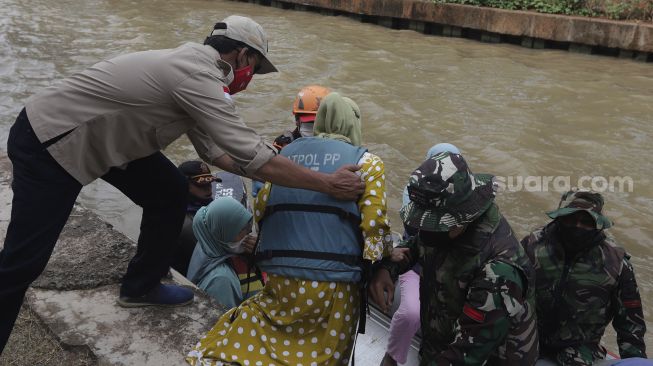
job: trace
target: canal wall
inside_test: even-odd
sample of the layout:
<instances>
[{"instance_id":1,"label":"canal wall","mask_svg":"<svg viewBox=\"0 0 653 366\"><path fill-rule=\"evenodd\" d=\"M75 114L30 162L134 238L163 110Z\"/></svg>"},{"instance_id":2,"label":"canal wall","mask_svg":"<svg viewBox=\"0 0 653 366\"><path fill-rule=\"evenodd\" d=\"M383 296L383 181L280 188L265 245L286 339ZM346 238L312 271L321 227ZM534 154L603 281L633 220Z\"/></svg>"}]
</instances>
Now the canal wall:
<instances>
[{"instance_id":1,"label":"canal wall","mask_svg":"<svg viewBox=\"0 0 653 366\"><path fill-rule=\"evenodd\" d=\"M599 54L647 62L653 62L653 24L644 22L614 21L605 19L509 10L454 4L441 4L428 1L412 0L232 0L253 3L285 9L320 12L325 15L345 15L363 22L373 23L394 29L411 29L422 33L443 36L468 38L490 43L508 43L536 49L552 48L587 54Z\"/></svg>"}]
</instances>

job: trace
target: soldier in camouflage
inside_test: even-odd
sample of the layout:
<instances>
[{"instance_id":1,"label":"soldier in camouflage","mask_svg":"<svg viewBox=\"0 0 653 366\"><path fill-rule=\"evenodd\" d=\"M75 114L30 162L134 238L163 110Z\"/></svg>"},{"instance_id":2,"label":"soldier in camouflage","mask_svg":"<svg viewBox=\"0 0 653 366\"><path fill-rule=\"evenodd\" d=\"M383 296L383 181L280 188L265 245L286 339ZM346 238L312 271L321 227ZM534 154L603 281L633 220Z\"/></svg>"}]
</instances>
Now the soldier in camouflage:
<instances>
[{"instance_id":1,"label":"soldier in camouflage","mask_svg":"<svg viewBox=\"0 0 653 366\"><path fill-rule=\"evenodd\" d=\"M418 230L418 234L401 244L397 250L405 252L407 260L399 262L383 260L375 272L370 288L372 299L385 311L392 302L393 280L418 262L422 267L420 287L422 343L420 351L421 365L533 365L539 356L532 288L532 268L527 257L507 222L494 202L495 193L492 175L473 175L461 155L445 152L428 159L411 175L408 190L411 202L402 209L401 217L405 224Z\"/></svg>"},{"instance_id":2,"label":"soldier in camouflage","mask_svg":"<svg viewBox=\"0 0 653 366\"><path fill-rule=\"evenodd\" d=\"M620 356L624 358L635 357L646 357L644 340L645 326L640 296L634 273L627 254L604 230L613 224L602 214L603 198L599 193L573 190L564 194L557 210L546 213L554 220L523 239L522 243L536 271L536 304L541 355L560 365L590 365L606 356L606 352L599 343L607 325L611 322L616 330Z\"/></svg>"}]
</instances>

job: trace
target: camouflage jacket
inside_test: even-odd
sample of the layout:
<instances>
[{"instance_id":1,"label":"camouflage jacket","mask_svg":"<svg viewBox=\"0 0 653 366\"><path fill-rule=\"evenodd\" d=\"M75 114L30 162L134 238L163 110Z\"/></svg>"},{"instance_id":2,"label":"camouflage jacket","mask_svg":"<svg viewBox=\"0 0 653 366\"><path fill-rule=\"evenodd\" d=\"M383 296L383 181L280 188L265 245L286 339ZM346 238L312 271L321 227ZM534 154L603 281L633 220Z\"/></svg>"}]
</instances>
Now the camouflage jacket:
<instances>
[{"instance_id":1,"label":"camouflage jacket","mask_svg":"<svg viewBox=\"0 0 653 366\"><path fill-rule=\"evenodd\" d=\"M645 326L639 293L632 267L624 250L616 245L607 235L600 244L580 252L573 257L566 256L556 232L556 224L553 222L523 238L522 243L536 271L536 306L542 354L553 359L560 365L591 365L594 361L605 357L605 351L599 343L606 327L611 321L617 333L617 340L621 357L646 357L644 340Z\"/></svg>"},{"instance_id":2,"label":"camouflage jacket","mask_svg":"<svg viewBox=\"0 0 653 366\"><path fill-rule=\"evenodd\" d=\"M403 242L401 246L411 248L413 262L405 265L389 262L386 258L382 263L394 279L418 262L422 267L420 286L422 343L420 351L421 365L480 365L484 364L509 365L534 365L538 355L538 345L535 314L532 300L533 294L528 284L532 279L532 267L507 222L500 213L497 206L493 205L458 238L448 247L427 246L416 237Z\"/></svg>"}]
</instances>

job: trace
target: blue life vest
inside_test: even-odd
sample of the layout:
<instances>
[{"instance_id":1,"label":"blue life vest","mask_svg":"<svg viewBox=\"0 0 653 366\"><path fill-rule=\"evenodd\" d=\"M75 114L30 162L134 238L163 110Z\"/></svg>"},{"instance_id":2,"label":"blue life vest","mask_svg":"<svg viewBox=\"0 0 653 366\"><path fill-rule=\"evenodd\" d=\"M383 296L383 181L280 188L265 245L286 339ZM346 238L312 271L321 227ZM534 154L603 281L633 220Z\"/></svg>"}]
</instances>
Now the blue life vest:
<instances>
[{"instance_id":1,"label":"blue life vest","mask_svg":"<svg viewBox=\"0 0 653 366\"><path fill-rule=\"evenodd\" d=\"M274 185L271 189L266 208L261 224L257 254L258 263L263 272L301 279L323 281L359 282L361 278L362 244L362 234L360 230L360 214L356 202L339 201L323 193L301 189L295 189ZM356 164L367 150L336 140L310 137L297 139L283 149L280 153L293 161L310 169L324 173L332 173L342 166L348 164Z\"/></svg>"}]
</instances>

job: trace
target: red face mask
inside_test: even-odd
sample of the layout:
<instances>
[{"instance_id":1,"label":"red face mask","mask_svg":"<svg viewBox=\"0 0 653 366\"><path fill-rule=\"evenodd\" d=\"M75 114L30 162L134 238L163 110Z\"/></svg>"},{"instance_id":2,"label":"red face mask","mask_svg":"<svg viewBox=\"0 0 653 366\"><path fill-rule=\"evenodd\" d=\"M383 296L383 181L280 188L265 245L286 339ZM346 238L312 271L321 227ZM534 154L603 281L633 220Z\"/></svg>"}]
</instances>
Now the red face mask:
<instances>
[{"instance_id":1,"label":"red face mask","mask_svg":"<svg viewBox=\"0 0 653 366\"><path fill-rule=\"evenodd\" d=\"M245 90L248 84L253 77L254 71L253 73L252 67L248 65L248 66L238 69L234 71L234 78L232 82L228 86L229 90L229 94L233 95L243 90Z\"/></svg>"}]
</instances>

